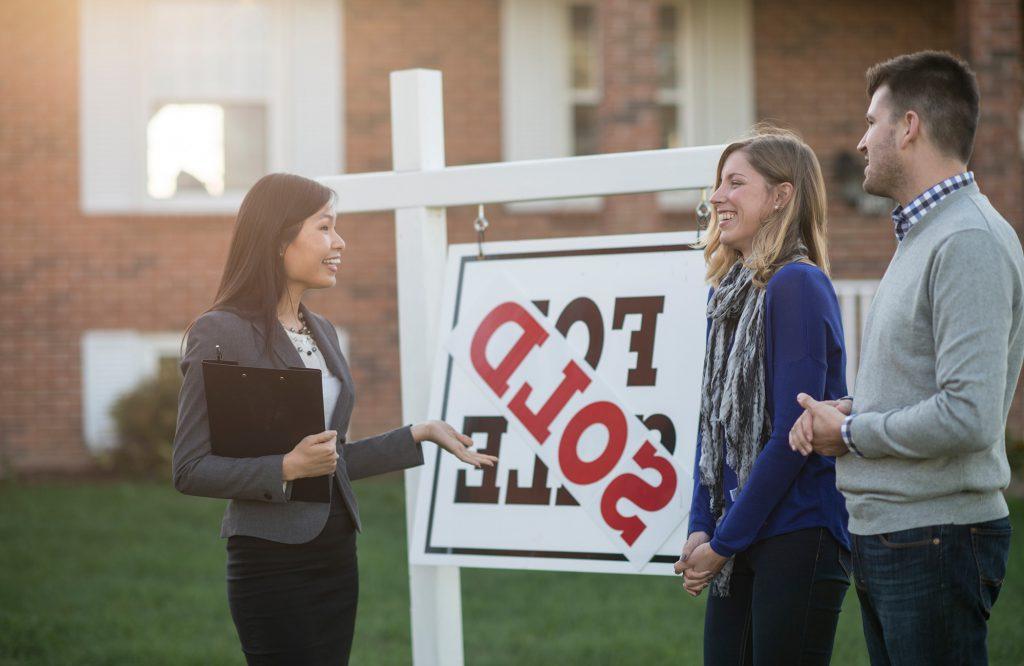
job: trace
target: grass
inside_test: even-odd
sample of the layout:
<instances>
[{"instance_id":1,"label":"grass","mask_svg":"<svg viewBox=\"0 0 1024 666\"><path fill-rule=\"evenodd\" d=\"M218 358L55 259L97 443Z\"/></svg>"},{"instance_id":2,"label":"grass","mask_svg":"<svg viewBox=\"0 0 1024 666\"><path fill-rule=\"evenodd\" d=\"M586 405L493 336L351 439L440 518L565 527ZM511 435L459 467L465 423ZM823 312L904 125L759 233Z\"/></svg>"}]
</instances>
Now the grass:
<instances>
[{"instance_id":1,"label":"grass","mask_svg":"<svg viewBox=\"0 0 1024 666\"><path fill-rule=\"evenodd\" d=\"M0 488L0 664L243 664L225 597L223 542L216 537L223 501L181 497L164 484L122 483L20 485L5 481ZM682 594L675 580L653 577L466 569L462 573L464 641L467 664L698 664L701 660L703 602ZM395 666L411 662L402 485L395 477L357 483L366 529L359 542L362 592L352 664ZM1016 531L1007 581L990 624L990 653L992 664L1024 664L1024 637L1019 630L1024 604L1024 502L1017 500L1010 507ZM836 642L833 664L867 664L855 593L846 598Z\"/></svg>"}]
</instances>

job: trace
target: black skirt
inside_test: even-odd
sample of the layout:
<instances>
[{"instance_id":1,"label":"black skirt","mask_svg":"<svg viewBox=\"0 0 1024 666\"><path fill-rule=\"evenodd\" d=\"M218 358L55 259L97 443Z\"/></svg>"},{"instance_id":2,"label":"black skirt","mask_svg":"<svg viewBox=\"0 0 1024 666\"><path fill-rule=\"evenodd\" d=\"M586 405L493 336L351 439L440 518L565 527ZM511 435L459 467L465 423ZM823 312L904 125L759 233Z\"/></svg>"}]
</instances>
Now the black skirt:
<instances>
[{"instance_id":1,"label":"black skirt","mask_svg":"<svg viewBox=\"0 0 1024 666\"><path fill-rule=\"evenodd\" d=\"M271 664L332 665L347 664L352 643L358 597L358 572L354 526L335 486L329 519L320 534L310 542L299 544L286 544L248 536L231 536L227 543L227 586L229 606L248 664Z\"/></svg>"}]
</instances>

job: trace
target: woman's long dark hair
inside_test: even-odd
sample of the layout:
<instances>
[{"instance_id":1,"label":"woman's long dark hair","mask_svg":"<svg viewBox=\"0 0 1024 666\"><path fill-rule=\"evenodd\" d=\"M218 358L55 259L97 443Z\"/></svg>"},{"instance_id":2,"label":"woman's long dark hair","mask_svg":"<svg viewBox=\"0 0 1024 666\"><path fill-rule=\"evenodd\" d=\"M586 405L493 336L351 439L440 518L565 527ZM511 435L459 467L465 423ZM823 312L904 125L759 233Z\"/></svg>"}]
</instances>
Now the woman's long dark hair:
<instances>
[{"instance_id":1,"label":"woman's long dark hair","mask_svg":"<svg viewBox=\"0 0 1024 666\"><path fill-rule=\"evenodd\" d=\"M206 311L228 310L261 323L268 354L271 346L272 332L278 320L277 309L278 303L286 288L282 251L297 235L303 222L334 199L334 192L316 181L293 174L276 173L264 176L252 186L243 200L236 219L227 259L213 305ZM185 337L193 326L194 321L186 328Z\"/></svg>"}]
</instances>

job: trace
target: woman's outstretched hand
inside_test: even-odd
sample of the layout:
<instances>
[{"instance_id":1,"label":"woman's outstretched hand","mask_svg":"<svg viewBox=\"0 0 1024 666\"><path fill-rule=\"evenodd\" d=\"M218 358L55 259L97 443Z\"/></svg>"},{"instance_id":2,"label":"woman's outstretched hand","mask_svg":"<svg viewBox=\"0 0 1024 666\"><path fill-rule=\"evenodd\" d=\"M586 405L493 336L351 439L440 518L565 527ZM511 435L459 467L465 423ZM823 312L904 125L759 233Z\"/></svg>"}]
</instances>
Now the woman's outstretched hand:
<instances>
[{"instance_id":1,"label":"woman's outstretched hand","mask_svg":"<svg viewBox=\"0 0 1024 666\"><path fill-rule=\"evenodd\" d=\"M412 427L413 438L418 442L431 441L461 460L477 468L484 466L493 467L498 459L494 456L483 454L472 450L473 442L471 438L457 431L450 425L443 421L435 420L417 424Z\"/></svg>"}]
</instances>

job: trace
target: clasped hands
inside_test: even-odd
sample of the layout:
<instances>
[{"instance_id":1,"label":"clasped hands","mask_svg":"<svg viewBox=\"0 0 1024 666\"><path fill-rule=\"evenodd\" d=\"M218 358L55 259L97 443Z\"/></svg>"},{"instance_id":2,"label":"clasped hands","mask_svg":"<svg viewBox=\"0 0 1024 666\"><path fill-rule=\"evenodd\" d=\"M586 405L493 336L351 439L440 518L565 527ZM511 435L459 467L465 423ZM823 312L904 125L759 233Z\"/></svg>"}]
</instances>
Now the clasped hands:
<instances>
[{"instance_id":1,"label":"clasped hands","mask_svg":"<svg viewBox=\"0 0 1024 666\"><path fill-rule=\"evenodd\" d=\"M792 450L806 456L813 452L826 456L839 457L848 453L848 448L841 437L841 427L845 417L851 413L852 401L848 400L817 401L805 393L800 393L797 397L797 402L805 409L791 429L789 435L789 443Z\"/></svg>"},{"instance_id":2,"label":"clasped hands","mask_svg":"<svg viewBox=\"0 0 1024 666\"><path fill-rule=\"evenodd\" d=\"M711 582L729 559L714 552L710 545L710 537L706 532L698 531L690 534L683 548L680 559L674 564L674 570L677 575L682 574L684 578L684 590L696 598Z\"/></svg>"},{"instance_id":3,"label":"clasped hands","mask_svg":"<svg viewBox=\"0 0 1024 666\"><path fill-rule=\"evenodd\" d=\"M852 407L852 400L830 401L817 401L805 393L799 393L797 401L805 410L789 432L789 441L791 449L806 456L813 452L828 456L843 456L848 450L841 436L841 426L846 416L850 414ZM674 566L675 574L684 576L684 588L691 596L698 597L729 559L711 549L709 535L701 530L690 534L683 548L681 556Z\"/></svg>"}]
</instances>

